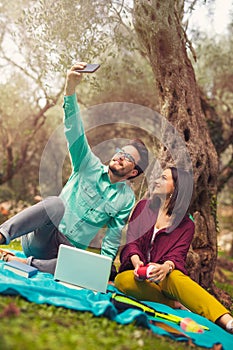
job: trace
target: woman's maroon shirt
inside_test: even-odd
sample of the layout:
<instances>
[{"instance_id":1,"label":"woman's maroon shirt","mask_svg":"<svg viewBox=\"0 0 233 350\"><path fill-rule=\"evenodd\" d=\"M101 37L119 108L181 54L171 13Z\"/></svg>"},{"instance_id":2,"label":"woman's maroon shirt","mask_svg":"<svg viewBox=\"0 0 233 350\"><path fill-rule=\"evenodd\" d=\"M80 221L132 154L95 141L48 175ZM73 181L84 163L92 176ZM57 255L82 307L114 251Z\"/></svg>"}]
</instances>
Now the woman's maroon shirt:
<instances>
[{"instance_id":1,"label":"woman's maroon shirt","mask_svg":"<svg viewBox=\"0 0 233 350\"><path fill-rule=\"evenodd\" d=\"M187 271L185 267L185 263L187 254L194 235L195 225L188 215L185 215L177 227L170 227L159 230L156 234L153 244L151 246L151 241L154 229L154 226L157 220L158 210L154 210L150 208L150 201L145 199L140 201L135 208L130 219L127 232L127 242L122 251L120 256L121 264L119 271L120 272L127 270L134 269L130 257L136 254L139 256L141 261L145 264L152 262L161 264L168 260L172 261L175 265L175 268L187 274ZM150 250L150 261L148 261L148 253Z\"/></svg>"}]
</instances>

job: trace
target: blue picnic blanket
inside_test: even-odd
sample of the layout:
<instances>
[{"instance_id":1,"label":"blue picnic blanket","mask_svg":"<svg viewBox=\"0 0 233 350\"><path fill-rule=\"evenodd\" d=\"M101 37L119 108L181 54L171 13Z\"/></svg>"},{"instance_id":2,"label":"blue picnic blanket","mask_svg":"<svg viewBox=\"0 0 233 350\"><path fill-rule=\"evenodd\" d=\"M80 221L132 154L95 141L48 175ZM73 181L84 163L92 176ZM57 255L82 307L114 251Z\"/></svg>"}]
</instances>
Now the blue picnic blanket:
<instances>
[{"instance_id":1,"label":"blue picnic blanket","mask_svg":"<svg viewBox=\"0 0 233 350\"><path fill-rule=\"evenodd\" d=\"M76 290L68 287L56 282L51 274L39 272L30 278L26 278L18 275L13 272L3 269L5 263L0 260L0 294L17 294L21 295L29 301L39 304L44 303L80 311L90 312L97 316L103 316L122 324L128 324L133 322L140 326L149 328L156 334L170 337L174 340L181 341L188 341L188 337L192 338L192 342L198 346L207 348L211 348L216 344L221 343L224 350L231 350L233 346L233 336L210 321L203 317L185 310L181 310L173 309L165 305L153 302L143 302L159 311L168 313L182 317L188 317L200 324L210 328L202 333L184 332L179 325L169 321L159 319L158 321L173 327L173 328L183 332L184 335L175 335L171 332L161 328L150 322L150 317L143 312L139 310L131 308L119 313L111 301L112 293L119 292L114 286L110 285L106 294L100 293L95 293L89 290ZM18 256L23 256L23 252L13 251Z\"/></svg>"}]
</instances>

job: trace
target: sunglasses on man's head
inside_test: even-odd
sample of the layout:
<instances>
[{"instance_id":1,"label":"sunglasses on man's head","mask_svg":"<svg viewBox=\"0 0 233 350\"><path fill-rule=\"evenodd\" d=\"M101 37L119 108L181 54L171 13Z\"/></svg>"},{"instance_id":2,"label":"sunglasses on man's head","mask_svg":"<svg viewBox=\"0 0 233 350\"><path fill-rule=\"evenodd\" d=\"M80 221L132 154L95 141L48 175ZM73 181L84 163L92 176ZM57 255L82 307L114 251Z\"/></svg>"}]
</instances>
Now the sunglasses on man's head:
<instances>
[{"instance_id":1,"label":"sunglasses on man's head","mask_svg":"<svg viewBox=\"0 0 233 350\"><path fill-rule=\"evenodd\" d=\"M131 155L123 150L119 148L116 148L116 155L120 156L118 157L123 157L126 161L136 164L135 160L132 155Z\"/></svg>"}]
</instances>

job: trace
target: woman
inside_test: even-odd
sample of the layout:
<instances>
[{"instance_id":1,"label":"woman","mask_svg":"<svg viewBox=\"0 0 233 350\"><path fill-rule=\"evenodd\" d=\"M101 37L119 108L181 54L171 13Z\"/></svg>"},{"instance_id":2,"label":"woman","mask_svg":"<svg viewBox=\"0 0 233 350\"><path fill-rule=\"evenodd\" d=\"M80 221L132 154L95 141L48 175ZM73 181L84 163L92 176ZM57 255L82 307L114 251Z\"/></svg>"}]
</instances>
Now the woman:
<instances>
[{"instance_id":1,"label":"woman","mask_svg":"<svg viewBox=\"0 0 233 350\"><path fill-rule=\"evenodd\" d=\"M228 310L212 296L188 276L185 266L186 257L194 234L194 224L187 212L192 190L192 179L189 173L181 169L171 167L163 171L160 178L156 180L150 198L142 200L136 206L131 216L127 233L127 243L123 249L120 256L121 264L118 275L115 280L116 287L123 292L139 299L163 303L172 307L178 307L178 305L183 305L191 311L201 315L216 323L229 332L233 334L233 318ZM137 272L138 268L148 264L153 266L147 280L141 280Z\"/></svg>"}]
</instances>

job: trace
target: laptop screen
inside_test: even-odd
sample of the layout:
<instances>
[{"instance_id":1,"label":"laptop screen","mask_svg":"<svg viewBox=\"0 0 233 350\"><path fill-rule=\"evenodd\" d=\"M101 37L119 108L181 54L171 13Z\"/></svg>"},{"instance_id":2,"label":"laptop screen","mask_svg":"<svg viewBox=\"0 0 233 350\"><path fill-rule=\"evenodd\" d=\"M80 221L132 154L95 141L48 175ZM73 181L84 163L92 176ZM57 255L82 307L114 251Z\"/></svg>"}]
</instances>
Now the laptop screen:
<instances>
[{"instance_id":1,"label":"laptop screen","mask_svg":"<svg viewBox=\"0 0 233 350\"><path fill-rule=\"evenodd\" d=\"M105 256L77 248L68 246L61 244L59 248L57 263L54 276L55 280L83 288L88 289L99 292L106 293L109 278L111 269L112 261L110 257Z\"/></svg>"}]
</instances>

